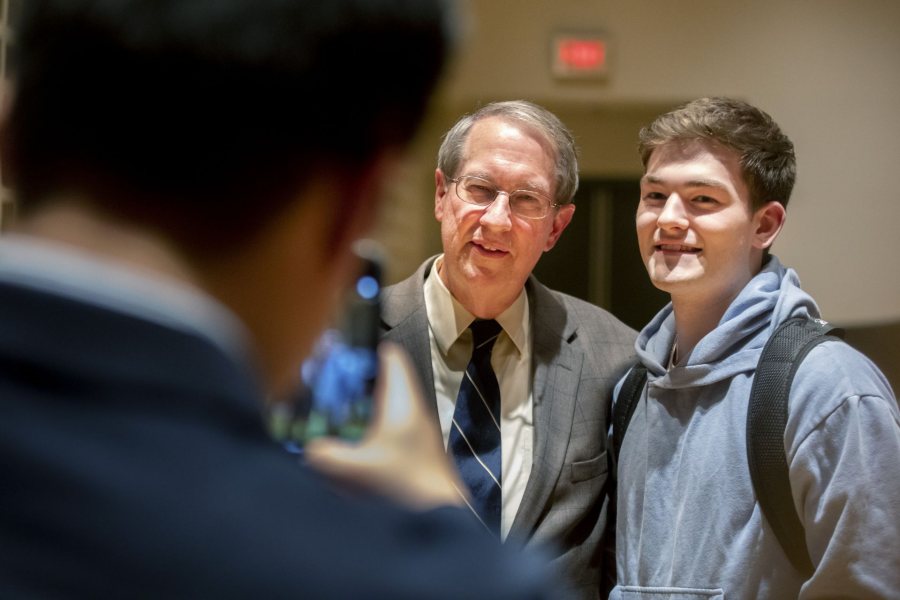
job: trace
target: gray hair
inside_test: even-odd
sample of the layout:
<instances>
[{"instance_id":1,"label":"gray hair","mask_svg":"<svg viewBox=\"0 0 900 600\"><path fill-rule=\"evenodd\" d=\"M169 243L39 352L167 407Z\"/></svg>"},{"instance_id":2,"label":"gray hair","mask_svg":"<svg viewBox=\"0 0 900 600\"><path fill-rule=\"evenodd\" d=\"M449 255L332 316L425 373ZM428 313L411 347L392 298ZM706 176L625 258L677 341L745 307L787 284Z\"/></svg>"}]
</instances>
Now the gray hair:
<instances>
[{"instance_id":1,"label":"gray hair","mask_svg":"<svg viewBox=\"0 0 900 600\"><path fill-rule=\"evenodd\" d=\"M557 116L544 108L525 100L516 100L490 103L482 107L475 112L462 117L445 134L438 153L437 167L450 179L459 176L458 169L465 159L463 155L466 141L473 125L479 120L490 117L497 117L523 125L544 139L553 148L555 163L555 202L559 204L567 204L571 202L579 183L578 175L577 152L573 135Z\"/></svg>"}]
</instances>

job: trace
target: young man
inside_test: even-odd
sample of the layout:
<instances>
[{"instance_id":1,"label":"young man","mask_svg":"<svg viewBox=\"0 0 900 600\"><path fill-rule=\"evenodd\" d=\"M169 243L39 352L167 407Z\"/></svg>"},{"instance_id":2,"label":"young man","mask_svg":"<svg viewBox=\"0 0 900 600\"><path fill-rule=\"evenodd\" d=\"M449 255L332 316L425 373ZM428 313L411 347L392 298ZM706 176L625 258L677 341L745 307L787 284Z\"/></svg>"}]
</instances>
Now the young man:
<instances>
[{"instance_id":1,"label":"young man","mask_svg":"<svg viewBox=\"0 0 900 600\"><path fill-rule=\"evenodd\" d=\"M471 497L470 507L487 528L503 538L527 539L529 545L551 546L556 566L570 584L570 597L598 597L600 544L607 513L607 466L605 437L612 387L633 357L634 332L604 310L541 285L531 274L542 253L551 250L573 217L575 206L572 202L578 181L574 138L557 117L545 109L522 100L489 104L459 120L447 133L439 150L434 213L440 224L443 254L429 259L409 278L384 292L385 336L409 349L449 451L462 469ZM483 383L473 360L473 333L468 327L475 322L498 322L495 344L487 357L492 384ZM479 411L491 401L496 403L480 422L461 411ZM471 382L480 395L466 393Z\"/></svg>"},{"instance_id":2,"label":"young man","mask_svg":"<svg viewBox=\"0 0 900 600\"><path fill-rule=\"evenodd\" d=\"M641 132L641 155L645 167L636 219L639 246L651 281L673 300L640 332L636 346L640 361L648 370L648 382L625 435L618 462L617 583L612 599L664 593L671 598L895 598L900 585L900 503L900 418L896 399L884 377L870 361L841 341L827 341L808 353L793 381L784 439L793 503L802 523L814 573L808 578L793 568L761 511L752 487L747 457L746 423L749 396L761 350L777 326L793 316L819 317L815 301L800 288L797 274L767 253L781 230L795 175L794 146L768 115L742 101L705 97L662 116Z\"/></svg>"},{"instance_id":3,"label":"young man","mask_svg":"<svg viewBox=\"0 0 900 600\"><path fill-rule=\"evenodd\" d=\"M419 0L28 0L16 29L17 68L15 94L3 128L3 175L17 190L19 217L15 232L0 242L0 597L298 598L542 598L543 564L505 549L473 523L456 492L456 477L437 436L431 434L411 372L397 349L384 352L378 423L362 448L371 460L365 482L412 504L411 510L379 497L335 491L321 476L300 465L267 436L261 416L263 399L289 386L354 268L350 245L370 228L378 205L376 190L417 126L448 50L453 24L443 2ZM329 453L312 445L309 460L326 466Z\"/></svg>"}]
</instances>

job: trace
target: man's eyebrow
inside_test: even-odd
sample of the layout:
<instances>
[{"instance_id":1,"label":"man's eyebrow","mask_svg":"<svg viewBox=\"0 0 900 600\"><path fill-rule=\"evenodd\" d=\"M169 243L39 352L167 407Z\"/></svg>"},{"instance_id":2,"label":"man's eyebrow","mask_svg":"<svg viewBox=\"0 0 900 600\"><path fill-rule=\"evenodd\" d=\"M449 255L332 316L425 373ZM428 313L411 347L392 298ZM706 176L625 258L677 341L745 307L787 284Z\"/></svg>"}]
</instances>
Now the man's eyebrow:
<instances>
[{"instance_id":1,"label":"man's eyebrow","mask_svg":"<svg viewBox=\"0 0 900 600\"><path fill-rule=\"evenodd\" d=\"M726 189L726 185L719 181L711 179L694 179L682 183L681 185L691 188L707 188ZM666 180L657 176L651 175L644 175L641 179L641 183L648 184L665 184Z\"/></svg>"}]
</instances>

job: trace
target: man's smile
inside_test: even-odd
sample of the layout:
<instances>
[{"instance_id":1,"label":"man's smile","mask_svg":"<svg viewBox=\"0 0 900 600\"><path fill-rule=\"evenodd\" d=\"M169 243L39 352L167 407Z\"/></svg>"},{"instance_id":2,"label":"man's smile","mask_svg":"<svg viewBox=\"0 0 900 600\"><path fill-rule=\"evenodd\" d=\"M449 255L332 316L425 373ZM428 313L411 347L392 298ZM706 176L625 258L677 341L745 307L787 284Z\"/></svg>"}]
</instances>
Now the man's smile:
<instances>
[{"instance_id":1,"label":"man's smile","mask_svg":"<svg viewBox=\"0 0 900 600\"><path fill-rule=\"evenodd\" d=\"M472 240L471 243L477 249L483 253L495 256L500 256L508 254L508 250L504 245L489 242L485 240Z\"/></svg>"},{"instance_id":2,"label":"man's smile","mask_svg":"<svg viewBox=\"0 0 900 600\"><path fill-rule=\"evenodd\" d=\"M701 252L701 249L697 247L679 244L656 244L654 247L655 251L661 252L665 254L680 254L684 253L691 254L697 254Z\"/></svg>"}]
</instances>

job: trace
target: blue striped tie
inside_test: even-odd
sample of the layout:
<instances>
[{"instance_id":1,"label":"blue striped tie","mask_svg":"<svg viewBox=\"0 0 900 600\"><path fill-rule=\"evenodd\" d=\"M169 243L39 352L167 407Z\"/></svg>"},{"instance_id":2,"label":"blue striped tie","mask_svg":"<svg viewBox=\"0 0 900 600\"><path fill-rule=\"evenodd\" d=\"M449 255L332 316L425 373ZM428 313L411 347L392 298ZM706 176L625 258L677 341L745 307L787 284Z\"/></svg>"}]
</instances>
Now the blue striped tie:
<instances>
[{"instance_id":1,"label":"blue striped tie","mask_svg":"<svg viewBox=\"0 0 900 600\"><path fill-rule=\"evenodd\" d=\"M501 467L500 392L498 383L491 365L491 354L494 343L502 328L495 320L476 320L470 326L474 340L473 354L461 383L450 433L448 447L471 494L470 508L488 529L499 536L501 512Z\"/></svg>"}]
</instances>

